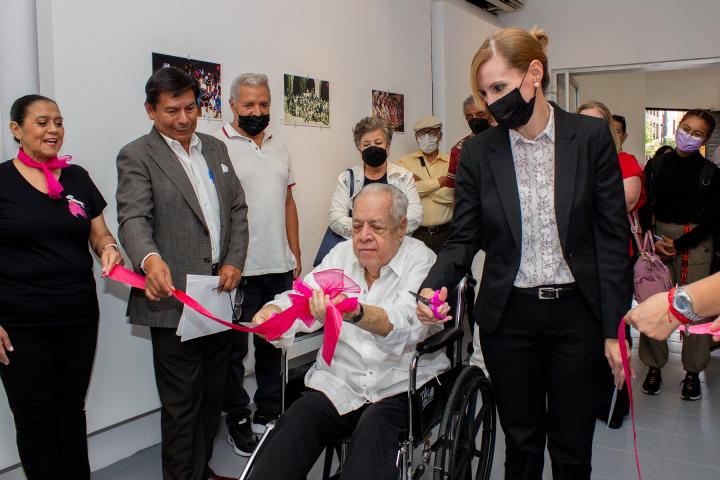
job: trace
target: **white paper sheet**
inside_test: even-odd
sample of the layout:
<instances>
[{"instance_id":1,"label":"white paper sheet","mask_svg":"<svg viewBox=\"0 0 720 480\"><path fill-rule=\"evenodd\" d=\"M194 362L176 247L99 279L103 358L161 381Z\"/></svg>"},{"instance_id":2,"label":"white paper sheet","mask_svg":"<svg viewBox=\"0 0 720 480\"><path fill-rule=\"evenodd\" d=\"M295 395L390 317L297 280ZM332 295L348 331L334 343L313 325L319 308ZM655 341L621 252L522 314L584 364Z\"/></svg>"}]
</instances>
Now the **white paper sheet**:
<instances>
[{"instance_id":1,"label":"white paper sheet","mask_svg":"<svg viewBox=\"0 0 720 480\"><path fill-rule=\"evenodd\" d=\"M218 276L187 275L186 293L195 299L202 305L219 318L228 321L232 321L232 315L235 298L235 291L228 293L215 290L219 280ZM229 328L202 315L185 305L176 333L180 337L182 342L196 338L224 331Z\"/></svg>"}]
</instances>

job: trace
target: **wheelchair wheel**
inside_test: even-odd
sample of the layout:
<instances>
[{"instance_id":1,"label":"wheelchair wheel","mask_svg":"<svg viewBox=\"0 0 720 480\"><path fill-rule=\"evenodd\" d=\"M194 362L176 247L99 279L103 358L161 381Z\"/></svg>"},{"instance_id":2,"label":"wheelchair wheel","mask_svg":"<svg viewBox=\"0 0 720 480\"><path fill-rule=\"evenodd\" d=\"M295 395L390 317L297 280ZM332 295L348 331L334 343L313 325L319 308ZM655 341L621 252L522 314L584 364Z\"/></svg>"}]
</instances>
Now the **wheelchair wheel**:
<instances>
[{"instance_id":1,"label":"wheelchair wheel","mask_svg":"<svg viewBox=\"0 0 720 480\"><path fill-rule=\"evenodd\" d=\"M440 446L435 453L434 480L488 480L491 473L494 449L496 428L496 412L489 381L482 370L475 366L466 366L459 375L450 393L441 422L438 437ZM477 458L477 470L473 477L473 463ZM478 394L481 401L478 406ZM478 434L480 435L478 450Z\"/></svg>"}]
</instances>

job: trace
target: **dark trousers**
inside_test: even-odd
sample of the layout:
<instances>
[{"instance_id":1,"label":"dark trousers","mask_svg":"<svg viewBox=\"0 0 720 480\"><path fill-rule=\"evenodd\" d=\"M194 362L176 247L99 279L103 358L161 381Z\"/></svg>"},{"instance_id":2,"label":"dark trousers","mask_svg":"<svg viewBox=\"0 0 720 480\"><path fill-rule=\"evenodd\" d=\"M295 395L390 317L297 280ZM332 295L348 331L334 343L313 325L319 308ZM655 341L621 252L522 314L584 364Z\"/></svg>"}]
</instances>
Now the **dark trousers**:
<instances>
[{"instance_id":1,"label":"dark trousers","mask_svg":"<svg viewBox=\"0 0 720 480\"><path fill-rule=\"evenodd\" d=\"M151 333L156 381L161 403L162 464L164 480L205 480L211 476L208 464L211 457L221 412L231 340L230 332L222 332L181 343L174 329L152 327Z\"/></svg>"},{"instance_id":2,"label":"dark trousers","mask_svg":"<svg viewBox=\"0 0 720 480\"><path fill-rule=\"evenodd\" d=\"M431 233L422 227L421 227L413 233L413 237L421 241L436 254L439 253L449 236L450 228L447 228L441 231L435 233Z\"/></svg>"},{"instance_id":3,"label":"dark trousers","mask_svg":"<svg viewBox=\"0 0 720 480\"><path fill-rule=\"evenodd\" d=\"M254 396L258 417L275 418L280 414L281 392L281 376L280 372L281 354L280 350L259 336L253 335L256 380L258 386ZM245 371L243 362L248 352L249 341L247 332L232 331L233 345L231 353L223 409L228 413L227 422L236 422L250 415L250 398L243 386ZM236 299L236 308L241 308L240 321L250 322L258 310L278 294L291 289L293 280L293 272L242 277Z\"/></svg>"},{"instance_id":4,"label":"dark trousers","mask_svg":"<svg viewBox=\"0 0 720 480\"><path fill-rule=\"evenodd\" d=\"M593 315L581 294L557 300L543 300L513 292L497 328L493 333L481 332L480 336L482 349L491 380L500 419L506 438L505 480L541 480L543 471L545 442L547 438L554 479L581 480L590 478L593 433L600 394L600 380L603 374L604 342L600 323Z\"/></svg>"},{"instance_id":5,"label":"dark trousers","mask_svg":"<svg viewBox=\"0 0 720 480\"><path fill-rule=\"evenodd\" d=\"M395 464L400 441L407 435L408 402L406 392L365 406L341 416L327 397L319 391L307 391L280 417L276 430L271 433L257 459L250 478L254 480L287 480L304 479L324 449L344 437L351 437L342 476L343 480L396 480L398 473Z\"/></svg>"},{"instance_id":6,"label":"dark trousers","mask_svg":"<svg viewBox=\"0 0 720 480\"><path fill-rule=\"evenodd\" d=\"M91 322L80 326L30 329L6 329L15 350L8 353L10 365L0 365L0 374L14 418L17 435L17 445L22 465L29 480L79 480L91 478L88 460L85 406L85 399L90 379L97 341L97 322Z\"/></svg>"}]
</instances>

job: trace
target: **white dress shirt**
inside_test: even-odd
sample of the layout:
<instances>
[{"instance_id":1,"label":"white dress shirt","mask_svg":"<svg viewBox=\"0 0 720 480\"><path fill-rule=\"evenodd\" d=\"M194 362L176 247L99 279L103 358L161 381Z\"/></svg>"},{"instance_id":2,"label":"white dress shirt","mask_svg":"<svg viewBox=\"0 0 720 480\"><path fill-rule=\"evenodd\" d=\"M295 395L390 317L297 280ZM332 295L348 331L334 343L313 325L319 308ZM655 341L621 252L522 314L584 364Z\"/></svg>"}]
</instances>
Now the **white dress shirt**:
<instances>
[{"instance_id":1,"label":"white dress shirt","mask_svg":"<svg viewBox=\"0 0 720 480\"><path fill-rule=\"evenodd\" d=\"M515 130L509 130L511 147L520 199L522 226L522 241L520 266L514 283L516 287L525 288L572 283L574 279L562 252L555 210L555 136L554 109L550 107L550 114L547 126L535 139L530 140L525 138Z\"/></svg>"},{"instance_id":2,"label":"white dress shirt","mask_svg":"<svg viewBox=\"0 0 720 480\"><path fill-rule=\"evenodd\" d=\"M407 292L416 292L435 261L435 254L420 241L411 237L405 237L397 253L388 264L381 269L380 276L369 289L365 280L364 271L352 249L352 241L339 242L312 272L336 268L341 269L361 287L361 293L356 295L361 303L382 308L386 312L393 329L386 337L376 335L347 322L343 322L338 342L331 365L326 364L319 350L316 361L305 377L305 384L310 388L323 392L331 401L340 415L356 410L366 403L373 403L408 390L409 366L417 343L440 330L441 326L424 326L416 317L416 299ZM417 386L422 385L449 367L449 361L443 349L433 354L421 357L417 371ZM316 321L309 328L299 319L283 338L275 342L276 346L290 346L297 331L316 331L323 325ZM283 309L290 307L289 291L275 297L271 303ZM318 288L311 271L304 279L312 288Z\"/></svg>"},{"instance_id":3,"label":"white dress shirt","mask_svg":"<svg viewBox=\"0 0 720 480\"><path fill-rule=\"evenodd\" d=\"M188 177L198 200L209 232L212 252L212 264L219 263L220 249L220 208L213 177L210 169L202 153L202 145L199 137L193 133L188 154L179 142L161 134L180 162Z\"/></svg>"},{"instance_id":4,"label":"white dress shirt","mask_svg":"<svg viewBox=\"0 0 720 480\"><path fill-rule=\"evenodd\" d=\"M286 203L288 187L295 185L290 155L285 145L271 133L266 131L260 147L251 139L242 135L229 123L213 134L227 146L231 162L244 190L248 211L249 242L243 277L287 272L295 269L296 260L289 246L286 228Z\"/></svg>"}]
</instances>

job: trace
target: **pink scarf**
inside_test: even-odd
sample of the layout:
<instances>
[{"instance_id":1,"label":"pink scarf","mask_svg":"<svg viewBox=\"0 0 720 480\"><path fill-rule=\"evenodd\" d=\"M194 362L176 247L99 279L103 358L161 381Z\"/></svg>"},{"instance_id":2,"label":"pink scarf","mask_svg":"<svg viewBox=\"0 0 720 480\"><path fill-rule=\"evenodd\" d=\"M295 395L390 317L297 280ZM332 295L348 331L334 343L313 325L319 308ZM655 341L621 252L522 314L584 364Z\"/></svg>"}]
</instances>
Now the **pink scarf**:
<instances>
[{"instance_id":1,"label":"pink scarf","mask_svg":"<svg viewBox=\"0 0 720 480\"><path fill-rule=\"evenodd\" d=\"M48 196L53 199L60 199L63 188L59 181L55 178L51 171L53 169L61 169L69 166L68 162L72 159L70 155L59 158L57 156L49 159L45 162L37 162L24 152L23 148L21 147L18 152L17 159L25 165L32 168L41 169L45 176L48 192Z\"/></svg>"}]
</instances>

